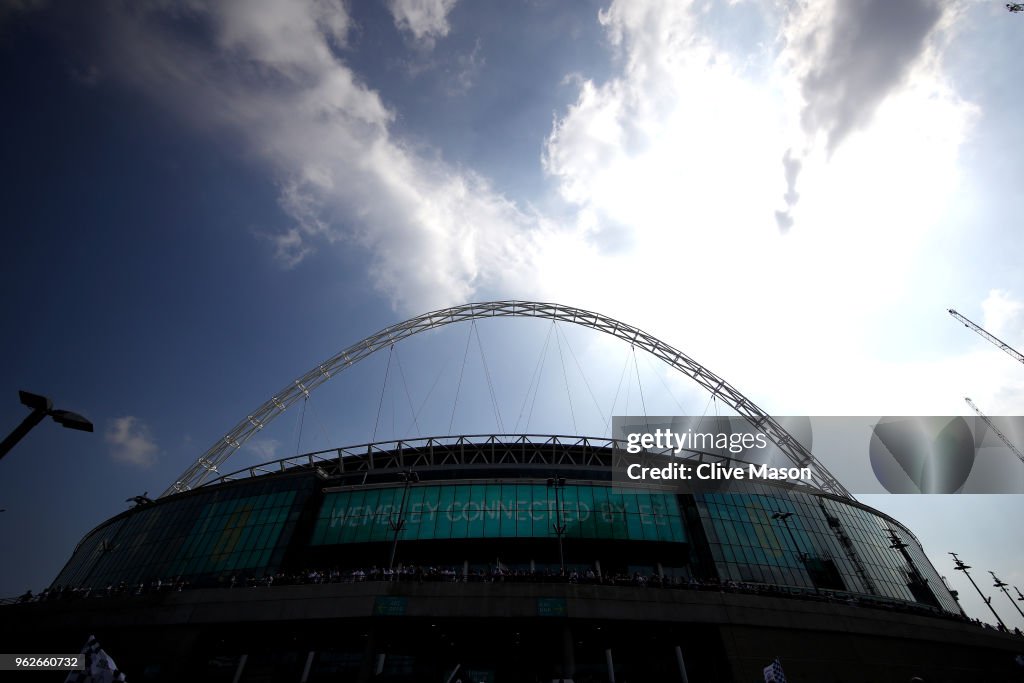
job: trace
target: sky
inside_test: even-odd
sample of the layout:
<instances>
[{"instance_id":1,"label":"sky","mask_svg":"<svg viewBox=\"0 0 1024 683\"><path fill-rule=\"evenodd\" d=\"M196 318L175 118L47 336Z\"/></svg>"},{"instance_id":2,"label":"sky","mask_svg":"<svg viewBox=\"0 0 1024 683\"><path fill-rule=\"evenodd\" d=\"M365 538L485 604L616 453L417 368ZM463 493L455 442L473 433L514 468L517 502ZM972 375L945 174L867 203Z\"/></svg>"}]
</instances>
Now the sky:
<instances>
[{"instance_id":1,"label":"sky","mask_svg":"<svg viewBox=\"0 0 1024 683\"><path fill-rule=\"evenodd\" d=\"M91 436L43 423L0 463L0 531L10 559L0 569L0 596L48 585L82 535L141 493L158 494L238 421L305 371L379 329L429 310L474 301L509 299L548 301L595 310L641 328L690 355L774 415L967 415L966 395L989 415L1024 415L1024 367L948 316L956 309L1008 343L1024 349L1024 230L1022 98L1018 83L1024 16L1007 13L1002 2L948 1L519 2L447 0L305 1L100 0L78 3L0 0L0 227L0 309L7 331L0 342L0 421L12 428L26 415L16 390L39 392L97 424ZM610 414L728 411L681 377L610 337L533 319L450 326L381 351L325 386L243 446L222 471L304 452L381 438L498 431L606 434ZM987 570L1024 589L1023 499L1003 496L872 496L867 502L909 525L975 618L989 615L944 553L959 551L988 591ZM993 601L1008 624L1024 625L1002 595Z\"/></svg>"}]
</instances>

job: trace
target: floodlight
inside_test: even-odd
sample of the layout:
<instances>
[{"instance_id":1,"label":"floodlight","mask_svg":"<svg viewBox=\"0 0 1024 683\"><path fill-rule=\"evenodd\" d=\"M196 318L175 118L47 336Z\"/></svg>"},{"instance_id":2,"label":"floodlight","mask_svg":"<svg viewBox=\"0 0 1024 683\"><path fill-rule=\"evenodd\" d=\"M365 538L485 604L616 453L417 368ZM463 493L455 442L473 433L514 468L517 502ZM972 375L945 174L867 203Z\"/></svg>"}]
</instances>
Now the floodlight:
<instances>
[{"instance_id":1,"label":"floodlight","mask_svg":"<svg viewBox=\"0 0 1024 683\"><path fill-rule=\"evenodd\" d=\"M34 427L45 417L49 415L58 423L67 428L90 432L94 431L93 424L84 417L74 412L63 410L54 410L52 400L44 396L21 390L19 394L20 402L33 410L0 444L0 459L4 456Z\"/></svg>"},{"instance_id":2,"label":"floodlight","mask_svg":"<svg viewBox=\"0 0 1024 683\"><path fill-rule=\"evenodd\" d=\"M23 390L19 390L19 399L22 404L34 410L49 411L52 409L52 402L49 398L29 392Z\"/></svg>"},{"instance_id":3,"label":"floodlight","mask_svg":"<svg viewBox=\"0 0 1024 683\"><path fill-rule=\"evenodd\" d=\"M66 428L89 432L94 432L94 425L87 419L81 415L70 411L62 410L51 410L50 414L54 421Z\"/></svg>"}]
</instances>

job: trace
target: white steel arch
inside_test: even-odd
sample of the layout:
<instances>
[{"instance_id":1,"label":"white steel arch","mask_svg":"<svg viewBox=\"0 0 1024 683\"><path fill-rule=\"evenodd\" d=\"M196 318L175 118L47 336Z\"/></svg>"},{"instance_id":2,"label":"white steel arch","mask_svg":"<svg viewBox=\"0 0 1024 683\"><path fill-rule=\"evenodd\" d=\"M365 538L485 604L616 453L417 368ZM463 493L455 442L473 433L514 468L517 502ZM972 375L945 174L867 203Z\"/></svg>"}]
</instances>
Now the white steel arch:
<instances>
[{"instance_id":1,"label":"white steel arch","mask_svg":"<svg viewBox=\"0 0 1024 683\"><path fill-rule=\"evenodd\" d=\"M418 333L455 323L492 317L533 317L575 324L612 335L646 351L687 376L724 401L769 438L796 467L810 467L813 485L824 491L848 498L853 497L824 466L774 419L727 382L686 355L642 330L598 313L558 304L523 301L498 301L466 304L426 313L388 327L348 347L295 380L238 423L229 433L215 443L164 492L161 497L191 489L204 483L249 438L281 413L339 372L379 350Z\"/></svg>"}]
</instances>

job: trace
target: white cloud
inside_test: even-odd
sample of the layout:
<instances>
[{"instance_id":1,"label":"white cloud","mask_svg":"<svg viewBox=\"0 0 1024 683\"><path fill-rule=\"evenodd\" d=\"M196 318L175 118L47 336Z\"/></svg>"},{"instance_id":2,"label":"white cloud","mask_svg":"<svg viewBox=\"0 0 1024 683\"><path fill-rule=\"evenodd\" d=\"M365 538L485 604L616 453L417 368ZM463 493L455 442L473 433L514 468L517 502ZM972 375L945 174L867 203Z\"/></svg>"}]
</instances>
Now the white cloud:
<instances>
[{"instance_id":1,"label":"white cloud","mask_svg":"<svg viewBox=\"0 0 1024 683\"><path fill-rule=\"evenodd\" d=\"M143 467L150 467L156 462L159 450L148 426L139 418L132 416L124 416L113 420L109 424L104 437L107 444L111 447L110 454L116 459L120 461Z\"/></svg>"},{"instance_id":2,"label":"white cloud","mask_svg":"<svg viewBox=\"0 0 1024 683\"><path fill-rule=\"evenodd\" d=\"M1010 292L996 289L990 291L987 297L981 304L983 315L982 327L990 333L1000 338L1008 344L1016 344L1019 340L1024 339L1024 301L1014 298Z\"/></svg>"},{"instance_id":3,"label":"white cloud","mask_svg":"<svg viewBox=\"0 0 1024 683\"><path fill-rule=\"evenodd\" d=\"M737 55L721 47L704 27L700 8L692 4L633 1L615 3L599 17L619 55L620 70L604 82L581 79L575 103L556 117L542 160L564 199L577 208L577 237L586 242L572 265L551 254L544 284L549 296L606 312L641 326L686 351L780 414L962 413L962 393L968 385L997 396L1005 385L1001 373L976 379L989 360L928 347L928 336L881 322L915 316L929 302L914 296L948 277L930 258L948 237L936 229L962 188L957 156L979 112L954 91L942 73L941 51L951 29L948 13L936 19L928 4L911 25L916 51L901 52L897 78L852 62L872 41L899 40L899 33L832 50L842 55L820 66L849 84L803 92L807 66L797 68L794 42ZM839 40L837 18L853 11L819 3L795 3L778 22L787 32L799 25L820 41ZM611 229L630 234L616 253L601 252L602 234ZM779 198L786 195L792 231L780 235L776 222ZM874 19L860 18L859 27L873 26L886 11L873 3ZM807 133L808 95L818 97ZM860 93L868 99L861 104L847 98Z\"/></svg>"},{"instance_id":4,"label":"white cloud","mask_svg":"<svg viewBox=\"0 0 1024 683\"><path fill-rule=\"evenodd\" d=\"M486 60L482 53L481 41L477 39L472 50L467 53L459 55L454 59L453 66L447 69L449 84L446 91L451 95L464 95L474 86L482 70L486 64Z\"/></svg>"},{"instance_id":5,"label":"white cloud","mask_svg":"<svg viewBox=\"0 0 1024 683\"><path fill-rule=\"evenodd\" d=\"M776 174L778 128L771 116L750 116L751 109L768 112L778 108L771 92L744 78L739 65L702 35L686 3L617 2L600 16L614 45L622 51L622 74L602 84L584 79L576 103L558 119L545 147L544 164L566 200L592 211L599 221L628 225L647 237L677 234L701 240L734 226L750 225L758 217L748 209L773 198L764 180Z\"/></svg>"},{"instance_id":6,"label":"white cloud","mask_svg":"<svg viewBox=\"0 0 1024 683\"><path fill-rule=\"evenodd\" d=\"M445 37L449 32L448 16L456 4L458 0L388 0L387 4L397 28L402 31L410 33L418 43L428 47L432 47L436 39Z\"/></svg>"},{"instance_id":7,"label":"white cloud","mask_svg":"<svg viewBox=\"0 0 1024 683\"><path fill-rule=\"evenodd\" d=\"M136 5L117 14L112 40L121 77L139 86L198 125L239 135L254 153L273 166L280 180L280 205L293 219L295 225L272 238L282 264L292 268L326 242L367 249L369 280L399 308L416 311L466 300L477 289L504 280L520 261L539 226L536 218L520 210L475 173L448 165L429 150L415 149L391 133L394 114L337 56L351 22L341 2L269 2L262 12L245 3L192 2L190 21L202 21L211 28L211 42L183 38L175 25L175 17L155 0L144 11ZM431 23L414 12L411 26L424 30ZM422 10L439 21L446 16Z\"/></svg>"},{"instance_id":8,"label":"white cloud","mask_svg":"<svg viewBox=\"0 0 1024 683\"><path fill-rule=\"evenodd\" d=\"M678 346L741 387L761 387L754 400L772 397L771 410L879 413L879 382L906 382L907 392L890 388L883 396L912 411L939 404L935 385L924 376L959 373L964 358L875 360L870 349L891 333L877 321L921 305L908 299L922 281L945 277L921 257L935 226L959 191L958 153L977 113L943 78L940 49L950 28L944 13L893 82L876 75L853 80L874 96L869 112L844 101L815 109L816 134L805 129L807 67L792 41L781 50L767 44L739 56L716 44L689 3L615 2L598 16L618 57L619 71L603 83L582 78L566 82L579 90L573 105L558 114L544 146L542 165L571 211L568 227L518 207L474 171L447 164L432 150L415 147L393 134L395 114L339 57L350 22L340 4L296 2L255 17L237 4L194 3L192 20L208 23L212 42L184 40L165 10L123 11L114 37L121 74L198 124L237 135L278 174L281 205L295 224L274 238L281 262L292 267L327 243L366 250L369 281L403 311L420 312L481 294L547 299L592 308L637 324ZM798 4L778 22L786 32L818 22L823 40L835 30L836 8L823 12L820 4ZM775 222L781 196L792 230L781 236ZM849 59L827 61L838 78ZM987 379L989 394L999 394L999 380Z\"/></svg>"},{"instance_id":9,"label":"white cloud","mask_svg":"<svg viewBox=\"0 0 1024 683\"><path fill-rule=\"evenodd\" d=\"M245 443L243 448L248 452L254 454L261 462L266 462L278 459L283 457L280 453L282 442L278 439L266 437L268 438L252 438Z\"/></svg>"},{"instance_id":10,"label":"white cloud","mask_svg":"<svg viewBox=\"0 0 1024 683\"><path fill-rule=\"evenodd\" d=\"M889 97L904 97L910 84L928 92L921 95L938 99L950 95L942 82L939 55L952 34L958 12L956 3L941 4L935 0L868 0L853 3L833 0L825 2L801 3L786 16L781 33L784 48L778 59L790 98L799 105L802 133L782 157L788 183L784 209L776 214L779 227L784 232L792 227L797 199L796 186L804 157L821 145L829 156L854 132L868 128Z\"/></svg>"},{"instance_id":11,"label":"white cloud","mask_svg":"<svg viewBox=\"0 0 1024 683\"><path fill-rule=\"evenodd\" d=\"M869 125L876 109L889 94L895 92L910 76L913 67L928 56L933 47L933 32L942 27L944 12L948 17L952 12L952 5L943 6L935 0L867 0L853 3L834 0L830 2L802 3L798 10L789 14L782 34L787 46L782 56L793 75L797 77L803 102L801 121L805 130L812 134L820 132L825 135L827 148L832 152L853 131Z\"/></svg>"}]
</instances>

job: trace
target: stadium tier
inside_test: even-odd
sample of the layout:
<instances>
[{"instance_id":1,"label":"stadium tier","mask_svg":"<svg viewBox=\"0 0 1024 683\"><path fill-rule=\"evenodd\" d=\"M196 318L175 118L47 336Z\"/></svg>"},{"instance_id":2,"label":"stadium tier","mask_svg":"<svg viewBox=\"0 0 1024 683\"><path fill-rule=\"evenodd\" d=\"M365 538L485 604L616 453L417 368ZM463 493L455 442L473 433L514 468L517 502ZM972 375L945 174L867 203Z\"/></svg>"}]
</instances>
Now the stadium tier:
<instances>
[{"instance_id":1,"label":"stadium tier","mask_svg":"<svg viewBox=\"0 0 1024 683\"><path fill-rule=\"evenodd\" d=\"M94 634L138 680L442 681L743 681L756 680L777 656L791 681L892 681L1017 680L1013 656L1024 640L970 623L911 532L896 520L844 496L755 482L741 493L690 492L620 481L612 477L623 443L578 437L486 435L378 443L291 458L224 476L189 491L139 504L87 533L45 596L5 608L5 638L30 649L43 635L75 652L83 635ZM686 459L700 460L709 454L686 452Z\"/></svg>"}]
</instances>

